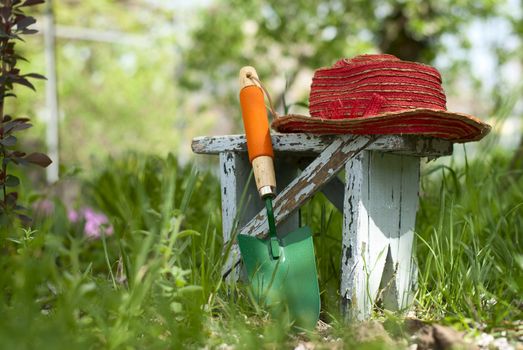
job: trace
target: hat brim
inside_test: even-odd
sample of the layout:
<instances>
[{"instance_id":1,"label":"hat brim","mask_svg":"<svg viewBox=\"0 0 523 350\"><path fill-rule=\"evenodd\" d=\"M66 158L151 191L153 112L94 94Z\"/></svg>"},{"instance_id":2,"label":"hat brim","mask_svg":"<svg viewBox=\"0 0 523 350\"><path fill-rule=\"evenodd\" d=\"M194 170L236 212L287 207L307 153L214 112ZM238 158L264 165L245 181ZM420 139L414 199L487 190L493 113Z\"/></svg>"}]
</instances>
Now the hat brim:
<instances>
[{"instance_id":1,"label":"hat brim","mask_svg":"<svg viewBox=\"0 0 523 350\"><path fill-rule=\"evenodd\" d=\"M345 119L324 119L295 115L288 115L280 117L273 121L271 126L274 130L284 133L294 133L299 132L317 134L358 134L362 135L377 134L404 134L425 136L445 139L460 143L479 140L489 133L491 127L475 117L465 114L429 109L415 109L406 111L385 113L374 116Z\"/></svg>"}]
</instances>

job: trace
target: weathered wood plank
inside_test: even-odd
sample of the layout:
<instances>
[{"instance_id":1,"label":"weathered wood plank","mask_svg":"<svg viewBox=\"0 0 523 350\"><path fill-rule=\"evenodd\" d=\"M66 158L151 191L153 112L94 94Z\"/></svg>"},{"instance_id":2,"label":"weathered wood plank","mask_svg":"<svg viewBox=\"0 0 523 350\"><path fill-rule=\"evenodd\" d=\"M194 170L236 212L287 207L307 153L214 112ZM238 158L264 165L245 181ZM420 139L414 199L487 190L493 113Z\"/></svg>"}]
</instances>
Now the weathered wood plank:
<instances>
[{"instance_id":1,"label":"weathered wood plank","mask_svg":"<svg viewBox=\"0 0 523 350\"><path fill-rule=\"evenodd\" d=\"M426 138L410 135L380 135L373 144L369 146L369 150L373 150L385 152L390 152L420 156L437 157L452 154L452 143L448 141L439 139ZM308 154L313 155L321 152L336 139L343 138L350 138L359 137L356 135L318 135L298 133L292 134L282 134L274 133L271 135L273 146L275 152L291 152L297 154ZM192 140L192 148L193 152L203 154L216 154L227 151L246 152L246 144L245 135L223 135L225 136L197 137Z\"/></svg>"},{"instance_id":2,"label":"weathered wood plank","mask_svg":"<svg viewBox=\"0 0 523 350\"><path fill-rule=\"evenodd\" d=\"M395 310L407 307L412 300L413 266L412 262L413 232L418 200L419 168L419 158L366 151L346 165L346 193L343 229L341 294L343 311L350 317L364 319L370 316L375 301L380 297L383 301L384 307Z\"/></svg>"},{"instance_id":3,"label":"weathered wood plank","mask_svg":"<svg viewBox=\"0 0 523 350\"><path fill-rule=\"evenodd\" d=\"M369 169L369 200L367 204L369 216L369 263L372 267L369 272L369 293L374 303L380 291L386 304L390 300L395 300L392 296L396 291L394 286L390 284L396 268L390 265L390 275L384 274L387 260L392 238L399 235L398 229L401 224L401 211L402 192L401 171L402 167L401 156L397 155L373 152L368 154L370 158ZM398 309L389 303L390 309Z\"/></svg>"},{"instance_id":4,"label":"weathered wood plank","mask_svg":"<svg viewBox=\"0 0 523 350\"><path fill-rule=\"evenodd\" d=\"M239 249L237 244L228 245L234 233L234 229L237 217L239 197L241 193L238 192L238 182L241 178L241 169L237 168L242 165L239 160L240 154L233 152L223 152L219 154L220 160L220 172L221 194L222 216L222 232L224 244L223 250L226 255L226 260L224 264L222 272L235 281L239 276L239 270L233 266L240 255Z\"/></svg>"},{"instance_id":5,"label":"weathered wood plank","mask_svg":"<svg viewBox=\"0 0 523 350\"><path fill-rule=\"evenodd\" d=\"M370 296L367 292L367 282L366 261L368 261L368 232L369 218L364 203L368 202L368 167L369 157L365 154L368 152L363 152L345 164L345 193L343 217L342 240L341 279L340 289L342 313L351 318L362 319L364 315L371 313L368 309L371 304Z\"/></svg>"},{"instance_id":6,"label":"weathered wood plank","mask_svg":"<svg viewBox=\"0 0 523 350\"><path fill-rule=\"evenodd\" d=\"M413 253L414 231L418 201L419 179L419 159L414 157L388 155L391 161L399 165L399 169L395 169L395 174L394 187L398 189L399 193L399 201L395 207L396 211L393 215L398 218L398 225L395 229L393 225L389 231L389 245L386 264L384 268L380 289L384 289L382 292L383 306L388 309L394 310L403 309L409 306L413 299L413 292L412 288L415 281L416 266L413 262L414 257Z\"/></svg>"},{"instance_id":7,"label":"weathered wood plank","mask_svg":"<svg viewBox=\"0 0 523 350\"><path fill-rule=\"evenodd\" d=\"M391 238L391 253L392 263L395 269L395 282L397 293L397 309L403 309L412 304L414 293L414 289L417 273L417 267L414 261L415 258L413 250L415 222L419 201L420 159L415 157L402 156L401 182L402 186L400 212L401 224L398 228L399 232L398 238Z\"/></svg>"}]
</instances>

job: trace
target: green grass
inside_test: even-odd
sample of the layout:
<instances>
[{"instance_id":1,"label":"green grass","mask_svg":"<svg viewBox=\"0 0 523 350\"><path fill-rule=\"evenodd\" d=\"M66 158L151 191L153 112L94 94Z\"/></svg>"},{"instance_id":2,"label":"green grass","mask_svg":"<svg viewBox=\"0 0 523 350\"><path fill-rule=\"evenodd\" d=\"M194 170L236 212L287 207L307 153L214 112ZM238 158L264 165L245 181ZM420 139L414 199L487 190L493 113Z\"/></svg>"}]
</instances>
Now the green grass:
<instances>
[{"instance_id":1,"label":"green grass","mask_svg":"<svg viewBox=\"0 0 523 350\"><path fill-rule=\"evenodd\" d=\"M519 174L508 171L507 161L499 156L485 162L477 161L459 168L444 167L431 170L441 173L430 181L425 181L423 187L424 195L418 215L418 258L420 269L418 299L420 313L427 318L445 318L461 323L466 327L472 327L476 324L485 324L489 329L522 319L523 283L523 266L521 262L523 255L523 181Z\"/></svg>"},{"instance_id":2,"label":"green grass","mask_svg":"<svg viewBox=\"0 0 523 350\"><path fill-rule=\"evenodd\" d=\"M110 218L115 234L102 240L86 239L80 226L67 222L67 207L56 201L53 217L37 219L32 230L2 231L0 264L2 269L0 276L0 345L7 349L54 348L192 348L208 346L214 348L224 344L245 348L270 348L289 347L302 339L319 344L336 340L347 346L372 349L389 348L393 345L382 339L359 339L354 328L343 323L338 313L337 296L339 267L341 215L321 196L317 196L302 212L303 219L314 231L323 307L322 319L331 324L329 331L301 335L293 333L290 325L278 320L270 320L266 312L250 299L244 286L226 284L221 280L222 247L218 180L208 173L198 173L190 166L180 167L172 156L165 158L129 154L100 164L97 172L86 179L79 205L91 205L102 211ZM441 167L429 164L425 169L417 227L417 253L419 269L419 287L414 308L420 317L471 329L485 323L486 329L511 328L513 322L522 318L523 272L523 180L513 180L503 156L496 155L488 161L477 161L463 166ZM377 312L375 318L385 320L386 328L398 339L406 335L401 329L401 316Z\"/></svg>"}]
</instances>

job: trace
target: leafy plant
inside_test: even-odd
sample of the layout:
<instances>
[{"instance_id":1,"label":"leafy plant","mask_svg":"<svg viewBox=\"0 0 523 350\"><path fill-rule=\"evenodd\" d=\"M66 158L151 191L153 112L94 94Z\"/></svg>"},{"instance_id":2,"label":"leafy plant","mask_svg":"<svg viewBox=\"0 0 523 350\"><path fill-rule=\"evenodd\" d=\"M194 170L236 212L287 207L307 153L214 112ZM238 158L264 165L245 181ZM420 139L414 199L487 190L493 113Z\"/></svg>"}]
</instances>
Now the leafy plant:
<instances>
[{"instance_id":1,"label":"leafy plant","mask_svg":"<svg viewBox=\"0 0 523 350\"><path fill-rule=\"evenodd\" d=\"M12 214L16 215L22 222L27 222L31 219L22 213L24 207L17 205L18 192L7 189L17 187L20 182L19 178L7 172L9 163L18 164L34 164L45 168L52 162L44 153L33 153L27 154L16 149L18 138L13 134L31 127L29 118L15 118L5 113L5 102L8 97L16 97L13 91L15 84L25 86L33 90L36 90L28 78L39 79L46 79L42 75L34 73L22 74L17 66L17 61L26 60L15 51L15 45L17 41L23 41L22 35L36 34L37 30L28 28L36 22L35 18L24 14L23 8L43 3L45 0L5 0L0 6L0 137L0 156L1 160L0 181L1 194L0 207L0 219L5 219Z\"/></svg>"}]
</instances>

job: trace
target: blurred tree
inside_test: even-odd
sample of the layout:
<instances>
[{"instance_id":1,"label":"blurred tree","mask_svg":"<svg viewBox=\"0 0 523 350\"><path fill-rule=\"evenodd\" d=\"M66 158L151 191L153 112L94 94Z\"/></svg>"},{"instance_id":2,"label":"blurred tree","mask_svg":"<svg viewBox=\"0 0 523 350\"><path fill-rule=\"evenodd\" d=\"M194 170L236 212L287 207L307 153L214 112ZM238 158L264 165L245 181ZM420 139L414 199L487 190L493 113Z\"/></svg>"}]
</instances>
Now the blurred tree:
<instances>
[{"instance_id":1,"label":"blurred tree","mask_svg":"<svg viewBox=\"0 0 523 350\"><path fill-rule=\"evenodd\" d=\"M55 2L57 58L61 142L60 155L65 164L80 164L88 169L91 156L115 155L130 149L145 152L164 154L177 149L179 142L176 136L176 86L173 80L177 59L173 48L175 40L172 11L153 4L146 0L122 1L95 0L85 1L64 0ZM24 49L29 61L23 68L44 72L43 42L41 37L34 37ZM43 94L32 96L21 91L23 103L17 103L15 107L20 115L34 116L41 119L44 105ZM36 128L43 135L44 124L40 123ZM36 89L43 90L45 86L39 83Z\"/></svg>"},{"instance_id":2,"label":"blurred tree","mask_svg":"<svg viewBox=\"0 0 523 350\"><path fill-rule=\"evenodd\" d=\"M57 24L60 31L57 43L62 142L61 155L65 163L87 163L91 155L118 154L128 148L155 153L166 153L188 145L192 136L215 129L229 133L232 127L240 130L236 75L241 65L255 65L279 106L306 100L308 92L304 83L317 67L331 65L337 59L362 53L387 52L406 59L438 64L443 73L447 89L454 76L462 84L465 77L474 83L483 84L471 74L471 59L469 55L470 23L509 18L514 33L520 33L517 44L509 52L500 44L498 57L503 65L513 57L521 57L521 15L506 10L508 1L482 0L473 2L462 0L367 0L298 0L284 3L276 0L215 0L195 14L196 6L192 5L183 9L152 0L63 0L56 3ZM471 94L477 105L486 105L493 110L504 103L507 87L501 75L493 74L494 83L484 98L478 97L479 85L471 87ZM31 95L20 90L21 97L17 103L17 114L37 117L42 114L43 95ZM32 62L21 69L44 72L41 39L36 36L23 53ZM462 85L456 84L456 92L462 92ZM284 102L283 89L290 92ZM460 49L459 56L449 50ZM43 84L37 83L37 89L44 89ZM44 131L42 123L36 127Z\"/></svg>"},{"instance_id":3,"label":"blurred tree","mask_svg":"<svg viewBox=\"0 0 523 350\"><path fill-rule=\"evenodd\" d=\"M288 89L292 88L300 71L313 69L332 64L337 59L363 53L384 52L393 54L403 59L431 63L444 49L441 39L444 34L451 35L465 48L469 46L463 28L474 19L498 16L503 1L484 0L472 2L461 0L426 1L414 0L391 0L383 1L299 0L285 3L275 0L217 0L212 6L201 13L200 22L192 32L193 46L184 53L184 69L180 71L179 79L186 88L211 93L215 102L225 106L236 107L236 76L240 66L248 64L255 66L264 80L268 82L270 77L285 75ZM284 97L281 92L276 99L281 106ZM227 112L231 115L238 115L235 108Z\"/></svg>"}]
</instances>

